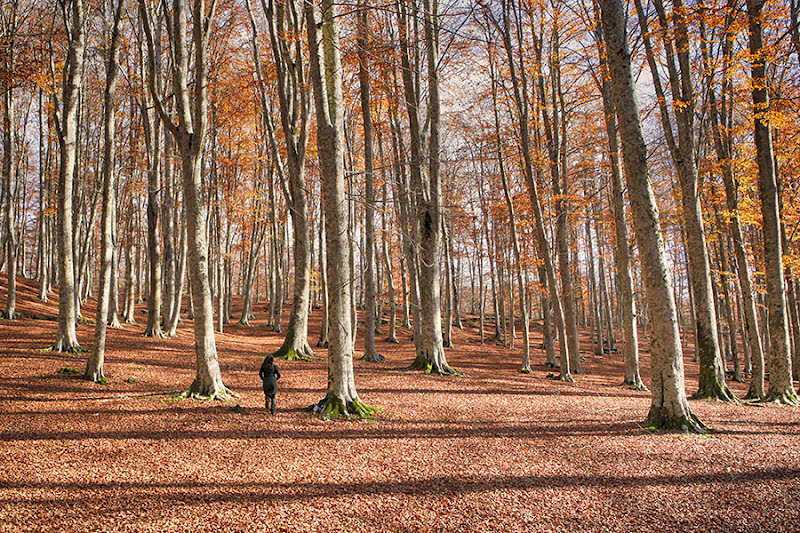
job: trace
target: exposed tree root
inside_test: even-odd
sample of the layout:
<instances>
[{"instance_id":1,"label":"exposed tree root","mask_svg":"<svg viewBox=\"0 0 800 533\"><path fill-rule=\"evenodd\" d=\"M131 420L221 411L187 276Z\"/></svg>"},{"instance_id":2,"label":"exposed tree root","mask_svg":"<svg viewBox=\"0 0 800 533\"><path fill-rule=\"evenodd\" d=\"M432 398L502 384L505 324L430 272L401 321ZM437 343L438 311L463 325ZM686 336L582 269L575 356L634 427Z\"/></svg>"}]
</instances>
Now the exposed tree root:
<instances>
[{"instance_id":1,"label":"exposed tree root","mask_svg":"<svg viewBox=\"0 0 800 533\"><path fill-rule=\"evenodd\" d=\"M630 390L645 391L649 390L640 380L634 381L629 380L625 380L622 384L623 387Z\"/></svg>"},{"instance_id":2,"label":"exposed tree root","mask_svg":"<svg viewBox=\"0 0 800 533\"><path fill-rule=\"evenodd\" d=\"M728 386L716 380L713 384L699 390L693 395L693 399L714 400L734 404L739 404L740 402L729 388Z\"/></svg>"},{"instance_id":3,"label":"exposed tree root","mask_svg":"<svg viewBox=\"0 0 800 533\"><path fill-rule=\"evenodd\" d=\"M317 344L317 347L321 348L326 349L329 347L329 344L327 340L320 339Z\"/></svg>"},{"instance_id":4,"label":"exposed tree root","mask_svg":"<svg viewBox=\"0 0 800 533\"><path fill-rule=\"evenodd\" d=\"M147 328L142 336L159 339L164 339L168 337L164 333L160 327L155 327L151 328Z\"/></svg>"},{"instance_id":5,"label":"exposed tree root","mask_svg":"<svg viewBox=\"0 0 800 533\"><path fill-rule=\"evenodd\" d=\"M195 379L188 390L177 393L168 400L176 401L189 398L207 401L217 400L225 402L232 401L237 397L232 391L223 385L210 390L203 390L199 380Z\"/></svg>"},{"instance_id":6,"label":"exposed tree root","mask_svg":"<svg viewBox=\"0 0 800 533\"><path fill-rule=\"evenodd\" d=\"M381 363L385 363L385 356L381 354L376 352L366 353L361 359L366 362Z\"/></svg>"},{"instance_id":7,"label":"exposed tree root","mask_svg":"<svg viewBox=\"0 0 800 533\"><path fill-rule=\"evenodd\" d=\"M365 404L357 397L345 402L344 400L329 393L325 398L321 400L317 403L307 408L308 411L321 414L323 420L330 420L335 419L341 416L347 419L359 418L360 419L370 419L380 408L369 406Z\"/></svg>"},{"instance_id":8,"label":"exposed tree root","mask_svg":"<svg viewBox=\"0 0 800 533\"><path fill-rule=\"evenodd\" d=\"M525 374L531 374L532 372L532 368L531 370L530 366L525 366L521 368L520 368L519 372Z\"/></svg>"},{"instance_id":9,"label":"exposed tree root","mask_svg":"<svg viewBox=\"0 0 800 533\"><path fill-rule=\"evenodd\" d=\"M311 361L314 354L308 347L306 351L299 351L294 347L286 349L283 346L272 354L275 359L279 358L288 361Z\"/></svg>"},{"instance_id":10,"label":"exposed tree root","mask_svg":"<svg viewBox=\"0 0 800 533\"><path fill-rule=\"evenodd\" d=\"M104 375L103 367L92 371L86 371L83 376L83 379L97 383L101 383L107 380Z\"/></svg>"},{"instance_id":11,"label":"exposed tree root","mask_svg":"<svg viewBox=\"0 0 800 533\"><path fill-rule=\"evenodd\" d=\"M434 365L432 362L428 361L423 357L418 356L412 364L408 368L408 370L419 370L426 374L433 374L447 376L465 377L465 375L448 365Z\"/></svg>"},{"instance_id":12,"label":"exposed tree root","mask_svg":"<svg viewBox=\"0 0 800 533\"><path fill-rule=\"evenodd\" d=\"M547 379L569 383L575 383L574 379L571 374L567 374L566 376L558 375L551 373L546 376Z\"/></svg>"},{"instance_id":13,"label":"exposed tree root","mask_svg":"<svg viewBox=\"0 0 800 533\"><path fill-rule=\"evenodd\" d=\"M763 399L764 403L773 403L791 406L800 406L800 397L795 393L785 391L777 392L770 391L767 396Z\"/></svg>"},{"instance_id":14,"label":"exposed tree root","mask_svg":"<svg viewBox=\"0 0 800 533\"><path fill-rule=\"evenodd\" d=\"M56 343L48 348L47 348L42 351L49 352L66 353L73 354L88 353L90 350L83 348L78 344L68 345L64 342L58 341Z\"/></svg>"},{"instance_id":15,"label":"exposed tree root","mask_svg":"<svg viewBox=\"0 0 800 533\"><path fill-rule=\"evenodd\" d=\"M388 343L396 344L400 344L400 342L396 337L392 336L393 337L388 337L385 341Z\"/></svg>"},{"instance_id":16,"label":"exposed tree root","mask_svg":"<svg viewBox=\"0 0 800 533\"><path fill-rule=\"evenodd\" d=\"M652 431L665 430L678 430L684 433L703 434L712 433L714 430L702 422L695 414L690 412L689 416L684 416L676 418L666 416L659 410L652 408L646 421L646 425L647 429Z\"/></svg>"}]
</instances>

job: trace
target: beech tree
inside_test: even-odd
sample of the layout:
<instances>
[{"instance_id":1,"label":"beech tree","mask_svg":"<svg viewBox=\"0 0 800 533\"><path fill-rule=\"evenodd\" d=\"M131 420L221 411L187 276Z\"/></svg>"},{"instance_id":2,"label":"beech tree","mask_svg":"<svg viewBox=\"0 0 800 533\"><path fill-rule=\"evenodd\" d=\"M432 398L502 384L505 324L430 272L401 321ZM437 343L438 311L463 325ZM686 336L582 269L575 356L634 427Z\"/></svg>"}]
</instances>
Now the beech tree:
<instances>
[{"instance_id":1,"label":"beech tree","mask_svg":"<svg viewBox=\"0 0 800 533\"><path fill-rule=\"evenodd\" d=\"M310 249L310 227L305 170L305 163L309 129L309 97L307 92L304 53L300 36L303 24L303 12L295 0L262 0L262 6L267 18L276 76L276 88L279 101L280 117L286 151L288 178L285 176L273 124L271 107L266 104L266 97L262 97L262 104L273 157L292 220L294 232L294 258L295 272L293 302L285 339L282 345L273 355L277 357L281 356L289 360L310 358L314 353L308 342L308 312L309 308L311 264ZM259 80L263 79L263 73L259 73Z\"/></svg>"},{"instance_id":2,"label":"beech tree","mask_svg":"<svg viewBox=\"0 0 800 533\"><path fill-rule=\"evenodd\" d=\"M368 58L368 4L366 0L361 0L357 14L357 42L359 69L360 98L364 138L365 215L365 305L366 303L364 337L365 347L364 360L372 362L384 362L385 358L377 352L375 345L376 323L377 313L375 239L375 200L371 105L371 87Z\"/></svg>"},{"instance_id":3,"label":"beech tree","mask_svg":"<svg viewBox=\"0 0 800 533\"><path fill-rule=\"evenodd\" d=\"M663 132L679 178L686 238L686 251L691 274L690 278L695 312L696 346L700 367L699 388L695 396L702 398L710 398L733 402L737 401L725 383L725 378L720 352L709 259L702 213L696 161L695 117L696 99L691 63L690 44L684 6L681 0L674 0L672 12L668 14L660 0L653 0L662 34L674 112L674 127L667 105L667 100L661 82L655 54L648 32L648 17L644 10L641 0L635 2L654 86L658 97ZM672 132L677 129L677 140Z\"/></svg>"},{"instance_id":4,"label":"beech tree","mask_svg":"<svg viewBox=\"0 0 800 533\"><path fill-rule=\"evenodd\" d=\"M793 405L800 404L792 379L792 365L788 324L788 313L785 293L786 287L784 276L783 257L777 183L771 133L769 86L766 74L766 61L764 48L762 11L765 3L761 0L747 0L747 12L750 32L749 41L751 63L754 139L757 156L759 193L763 220L763 247L767 290L766 301L768 312L770 379L766 400Z\"/></svg>"},{"instance_id":5,"label":"beech tree","mask_svg":"<svg viewBox=\"0 0 800 533\"><path fill-rule=\"evenodd\" d=\"M95 328L93 348L86 364L84 378L91 381L99 382L104 379L104 363L109 304L111 293L113 250L113 222L115 217L117 200L116 193L115 167L116 161L116 91L119 74L119 55L121 36L120 25L125 4L125 0L119 0L115 6L113 0L107 3L113 18L111 33L108 45L106 64L106 86L104 96L104 152L102 174L101 250L100 283L95 321Z\"/></svg>"},{"instance_id":6,"label":"beech tree","mask_svg":"<svg viewBox=\"0 0 800 533\"><path fill-rule=\"evenodd\" d=\"M608 146L614 216L617 268L620 290L620 308L624 342L623 351L625 366L623 385L639 390L647 390L640 377L639 366L639 344L636 320L636 309L629 244L628 230L623 189L624 189L616 112L611 91L611 82L608 76L608 59L598 5L595 11L597 45L600 58L600 85Z\"/></svg>"},{"instance_id":7,"label":"beech tree","mask_svg":"<svg viewBox=\"0 0 800 533\"><path fill-rule=\"evenodd\" d=\"M631 58L626 31L626 19L621 0L601 0L601 16L608 54L610 79L621 139L626 181L628 185L637 242L643 266L642 270L652 327L651 335L652 401L646 424L653 428L675 428L691 432L704 432L707 428L692 412L688 404L685 390L683 362L674 296L665 260L663 239L647 163L648 154L644 140L631 67Z\"/></svg>"},{"instance_id":8,"label":"beech tree","mask_svg":"<svg viewBox=\"0 0 800 533\"><path fill-rule=\"evenodd\" d=\"M304 9L306 21L310 61L310 69L316 113L318 150L322 176L322 189L325 217L325 232L328 287L328 317L329 329L328 366L328 382L326 396L315 407L326 419L341 416L367 417L375 410L364 404L358 397L354 381L350 289L352 281L349 266L346 230L347 225L344 166L344 142L342 72L336 4L331 0L323 0L320 4L307 2ZM321 20L317 20L317 8L320 12Z\"/></svg>"},{"instance_id":9,"label":"beech tree","mask_svg":"<svg viewBox=\"0 0 800 533\"><path fill-rule=\"evenodd\" d=\"M410 164L410 189L415 201L417 234L420 253L417 266L419 274L418 284L420 313L418 333L415 337L416 357L410 368L438 374L450 375L458 373L447 363L442 337L440 281L441 198L439 69L440 65L438 1L426 0L422 8L428 85L428 118L429 130L427 147L423 145L422 128L419 115L421 87L412 66L409 36L409 14L416 16L417 6L412 2L402 1L398 3L401 55L405 101L409 124L411 157ZM425 153L428 160L425 166Z\"/></svg>"},{"instance_id":10,"label":"beech tree","mask_svg":"<svg viewBox=\"0 0 800 533\"><path fill-rule=\"evenodd\" d=\"M203 193L202 176L202 163L208 124L207 48L212 29L216 0L207 7L204 0L194 0L192 4L192 25L191 30L193 61L190 57L188 43L188 6L186 0L173 0L167 26L170 42L172 61L170 67L172 93L174 95L177 123L173 121L164 104L154 75L156 49L154 39L152 8L147 0L138 0L147 41L148 55L148 86L157 111L174 138L180 156L186 209L190 283L194 319L195 363L196 377L185 395L222 399L228 398L230 393L223 383L218 361L214 332L212 296L209 280L206 206ZM190 65L193 69L194 77L190 84Z\"/></svg>"},{"instance_id":11,"label":"beech tree","mask_svg":"<svg viewBox=\"0 0 800 533\"><path fill-rule=\"evenodd\" d=\"M19 23L18 18L19 3L15 0L0 16L0 39L5 49L2 66L3 73L0 77L0 90L2 97L3 122L2 127L3 147L2 170L2 198L0 202L4 207L3 217L5 221L4 236L5 250L0 250L0 255L5 254L7 267L8 281L6 305L3 316L9 319L16 319L16 288L18 240L15 225L15 203L14 194L16 186L16 170L14 161L15 141L14 81L12 75L15 65L17 35Z\"/></svg>"},{"instance_id":12,"label":"beech tree","mask_svg":"<svg viewBox=\"0 0 800 533\"><path fill-rule=\"evenodd\" d=\"M73 200L73 188L77 151L79 97L83 84L84 57L86 46L85 26L86 20L85 6L83 0L69 0L60 4L68 42L67 56L63 72L61 99L53 91L56 102L55 126L59 142L60 156L58 191L57 241L58 257L59 301L58 330L52 350L60 352L71 352L82 351L77 339L76 330L77 319L74 253ZM51 72L55 80L55 71Z\"/></svg>"}]
</instances>

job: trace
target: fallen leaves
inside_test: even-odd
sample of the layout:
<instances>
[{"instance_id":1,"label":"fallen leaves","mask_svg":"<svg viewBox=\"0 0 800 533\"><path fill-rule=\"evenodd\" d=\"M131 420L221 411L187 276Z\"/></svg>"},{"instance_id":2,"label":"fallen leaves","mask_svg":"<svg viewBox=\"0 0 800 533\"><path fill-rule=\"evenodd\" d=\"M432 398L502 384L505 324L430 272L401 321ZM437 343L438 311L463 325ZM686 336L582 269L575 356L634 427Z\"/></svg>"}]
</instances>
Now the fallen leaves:
<instances>
[{"instance_id":1,"label":"fallen leaves","mask_svg":"<svg viewBox=\"0 0 800 533\"><path fill-rule=\"evenodd\" d=\"M107 364L108 385L101 387L55 371L67 365L80 369L82 359L37 351L52 334L53 322L25 319L0 327L0 376L0 531L301 531L305 532L496 531L500 532L677 530L688 531L790 531L800 524L800 410L770 405L760 408L691 401L694 412L721 432L710 437L647 433L640 427L649 406L649 394L621 388L622 362L615 357L587 357L582 366L590 372L573 385L545 379L549 369L535 364L533 375L518 374L519 354L494 345L476 344L476 330L455 331L457 348L448 352L448 360L470 377L461 379L403 371L413 358L407 333L401 345L378 343L388 362L382 366L355 360L356 382L361 399L382 408L370 423L351 421L324 423L303 409L323 396L326 379L325 349L311 362L284 362L276 417L266 415L257 372L261 356L282 340L257 320L251 329L231 324L217 342L225 382L238 396L235 402L163 401L164 393L184 388L193 378L191 334L158 341L141 337L141 327L110 331ZM79 341L89 346L90 328L79 326Z\"/></svg>"}]
</instances>

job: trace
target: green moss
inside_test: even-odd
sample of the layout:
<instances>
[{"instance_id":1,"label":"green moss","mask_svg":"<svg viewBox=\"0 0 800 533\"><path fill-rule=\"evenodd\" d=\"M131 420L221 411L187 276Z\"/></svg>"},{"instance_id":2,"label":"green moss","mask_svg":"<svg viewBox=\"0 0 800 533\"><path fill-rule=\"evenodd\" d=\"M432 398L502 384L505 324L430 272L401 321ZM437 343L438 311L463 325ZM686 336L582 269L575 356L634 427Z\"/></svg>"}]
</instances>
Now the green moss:
<instances>
[{"instance_id":1,"label":"green moss","mask_svg":"<svg viewBox=\"0 0 800 533\"><path fill-rule=\"evenodd\" d=\"M282 359L288 361L310 361L313 359L304 353L300 352L293 348L289 348L284 354L281 349L280 351L274 353L273 357Z\"/></svg>"},{"instance_id":2,"label":"green moss","mask_svg":"<svg viewBox=\"0 0 800 533\"><path fill-rule=\"evenodd\" d=\"M368 420L381 408L369 406L364 403L358 398L354 398L346 403L340 398L329 394L326 398L307 409L313 412L319 412L323 420L332 420L343 417L349 420L356 418L364 420Z\"/></svg>"},{"instance_id":3,"label":"green moss","mask_svg":"<svg viewBox=\"0 0 800 533\"><path fill-rule=\"evenodd\" d=\"M139 381L135 378L133 377L129 377L131 378L126 379L126 383L133 384L139 383L137 382Z\"/></svg>"},{"instance_id":4,"label":"green moss","mask_svg":"<svg viewBox=\"0 0 800 533\"><path fill-rule=\"evenodd\" d=\"M177 401L189 398L205 401L209 401L216 400L226 402L232 401L237 396L226 387L222 386L215 392L213 394L209 394L205 391L201 390L201 384L196 378L187 391L175 393L164 400L167 401Z\"/></svg>"},{"instance_id":5,"label":"green moss","mask_svg":"<svg viewBox=\"0 0 800 533\"><path fill-rule=\"evenodd\" d=\"M676 418L664 416L659 410L652 409L646 421L646 428L651 431L668 430L677 430L683 433L704 434L713 433L714 430L701 421L695 414L690 412L689 416L684 416Z\"/></svg>"},{"instance_id":6,"label":"green moss","mask_svg":"<svg viewBox=\"0 0 800 533\"><path fill-rule=\"evenodd\" d=\"M74 368L70 367L63 367L58 370L57 371L58 374L65 375L75 375L80 374L80 371Z\"/></svg>"},{"instance_id":7,"label":"green moss","mask_svg":"<svg viewBox=\"0 0 800 533\"><path fill-rule=\"evenodd\" d=\"M783 405L794 406L800 406L800 398L797 394L788 392L776 392L770 391L764 399L764 403L774 403Z\"/></svg>"}]
</instances>

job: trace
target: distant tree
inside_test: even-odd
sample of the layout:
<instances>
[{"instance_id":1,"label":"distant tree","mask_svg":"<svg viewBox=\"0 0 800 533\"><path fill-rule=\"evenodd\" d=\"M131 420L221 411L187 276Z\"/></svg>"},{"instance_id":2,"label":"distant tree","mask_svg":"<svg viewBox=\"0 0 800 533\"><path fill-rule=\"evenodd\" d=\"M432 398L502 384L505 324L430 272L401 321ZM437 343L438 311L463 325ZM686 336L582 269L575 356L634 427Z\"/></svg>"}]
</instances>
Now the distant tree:
<instances>
[{"instance_id":1,"label":"distant tree","mask_svg":"<svg viewBox=\"0 0 800 533\"><path fill-rule=\"evenodd\" d=\"M777 182L773 152L770 114L769 84L767 80L765 49L763 34L763 0L747 0L747 7L751 64L754 138L757 155L759 193L763 220L763 244L767 292L766 299L768 314L770 377L766 400L793 405L800 405L800 400L793 386L787 303L785 293L785 285Z\"/></svg>"},{"instance_id":2,"label":"distant tree","mask_svg":"<svg viewBox=\"0 0 800 533\"><path fill-rule=\"evenodd\" d=\"M101 252L100 283L95 322L95 330L93 348L87 361L84 378L91 381L100 382L104 377L104 361L109 305L111 293L113 250L113 226L116 209L116 191L115 169L116 147L116 91L119 74L119 55L121 36L120 25L126 0L118 0L116 7L113 0L109 0L106 4L113 15L113 24L107 50L106 67L106 86L104 96L104 151L102 175Z\"/></svg>"},{"instance_id":3,"label":"distant tree","mask_svg":"<svg viewBox=\"0 0 800 533\"><path fill-rule=\"evenodd\" d=\"M18 17L19 1L14 0L5 8L0 16L0 42L4 50L2 62L0 66L0 90L2 101L3 122L2 127L3 147L2 170L2 196L0 202L4 207L3 217L4 221L3 237L0 241L5 244L5 250L0 250L0 255L5 251L8 279L6 307L2 315L9 319L16 319L16 298L17 254L18 243L15 225L15 210L16 166L13 158L16 151L15 140L15 116L14 99L15 95L13 74L15 65L17 35L19 23Z\"/></svg>"},{"instance_id":4,"label":"distant tree","mask_svg":"<svg viewBox=\"0 0 800 533\"><path fill-rule=\"evenodd\" d=\"M376 323L377 313L375 239L375 203L373 141L371 105L371 85L369 72L368 25L368 0L361 0L357 13L357 49L359 68L360 99L364 133L365 197L365 328L364 338L365 344L364 360L371 362L384 362L384 356L378 353L375 346Z\"/></svg>"}]
</instances>

